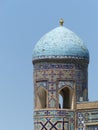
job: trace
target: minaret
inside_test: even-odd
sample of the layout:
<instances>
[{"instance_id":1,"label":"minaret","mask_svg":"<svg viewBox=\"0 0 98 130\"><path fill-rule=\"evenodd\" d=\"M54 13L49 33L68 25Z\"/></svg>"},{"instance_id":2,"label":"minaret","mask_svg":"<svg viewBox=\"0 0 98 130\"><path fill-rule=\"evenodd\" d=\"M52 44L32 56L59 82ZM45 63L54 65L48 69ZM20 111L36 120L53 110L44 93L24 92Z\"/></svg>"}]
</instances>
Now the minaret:
<instances>
[{"instance_id":1,"label":"minaret","mask_svg":"<svg viewBox=\"0 0 98 130\"><path fill-rule=\"evenodd\" d=\"M34 69L34 76L33 74L34 82L34 103L35 101L34 110L34 130L75 130L75 114L76 106L77 102L88 101L88 83L87 85L88 77L88 71L89 55L88 51L83 42L77 35L68 29L63 26L64 21L61 18L60 23L60 27L58 27L46 34L37 42L33 51L33 59L32 61Z\"/></svg>"}]
</instances>

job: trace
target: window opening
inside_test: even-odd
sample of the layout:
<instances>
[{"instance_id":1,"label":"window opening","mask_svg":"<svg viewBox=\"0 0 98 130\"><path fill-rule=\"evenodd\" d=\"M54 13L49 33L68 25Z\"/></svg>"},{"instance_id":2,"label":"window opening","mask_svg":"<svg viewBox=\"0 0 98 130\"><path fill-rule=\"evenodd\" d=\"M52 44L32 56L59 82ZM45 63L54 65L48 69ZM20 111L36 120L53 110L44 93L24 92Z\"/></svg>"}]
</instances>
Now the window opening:
<instances>
[{"instance_id":1,"label":"window opening","mask_svg":"<svg viewBox=\"0 0 98 130\"><path fill-rule=\"evenodd\" d=\"M64 87L64 88L60 90L59 97L60 105L59 103L60 108L64 108L69 109L71 108L71 98L70 100L71 95L70 91L68 87Z\"/></svg>"}]
</instances>

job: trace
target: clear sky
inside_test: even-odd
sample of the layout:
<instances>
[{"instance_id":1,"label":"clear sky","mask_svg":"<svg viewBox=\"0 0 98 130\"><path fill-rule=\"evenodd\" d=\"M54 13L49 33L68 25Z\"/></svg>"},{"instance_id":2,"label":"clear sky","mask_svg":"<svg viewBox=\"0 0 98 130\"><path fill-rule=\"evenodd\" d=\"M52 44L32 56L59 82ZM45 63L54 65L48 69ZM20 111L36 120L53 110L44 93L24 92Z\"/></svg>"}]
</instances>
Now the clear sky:
<instances>
[{"instance_id":1,"label":"clear sky","mask_svg":"<svg viewBox=\"0 0 98 130\"><path fill-rule=\"evenodd\" d=\"M64 25L73 31L80 37L84 40L88 48L90 53L89 76L88 84L89 88L89 98L91 101L98 100L98 66L98 9L98 0L0 0L0 130L33 130L33 121L32 117L33 113L33 98L34 100L33 94L32 65L32 51L35 43L39 40L41 36L55 27L59 26L59 18L63 18L65 22Z\"/></svg>"}]
</instances>

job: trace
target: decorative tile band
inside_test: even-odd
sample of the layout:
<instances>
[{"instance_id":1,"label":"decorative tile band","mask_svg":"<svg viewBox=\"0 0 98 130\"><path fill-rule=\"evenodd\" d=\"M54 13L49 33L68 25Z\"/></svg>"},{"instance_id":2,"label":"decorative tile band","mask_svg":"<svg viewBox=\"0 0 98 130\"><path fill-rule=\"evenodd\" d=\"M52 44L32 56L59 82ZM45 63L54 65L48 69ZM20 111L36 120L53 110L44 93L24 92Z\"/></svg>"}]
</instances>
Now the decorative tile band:
<instances>
[{"instance_id":1,"label":"decorative tile band","mask_svg":"<svg viewBox=\"0 0 98 130\"><path fill-rule=\"evenodd\" d=\"M75 125L74 117L74 113L73 111L59 110L38 110L40 111L35 111L34 114L35 114L34 117L34 130L70 130L68 129L74 130L74 123Z\"/></svg>"},{"instance_id":2,"label":"decorative tile band","mask_svg":"<svg viewBox=\"0 0 98 130\"><path fill-rule=\"evenodd\" d=\"M46 64L48 63L40 64L42 63L36 65L35 64L34 69L72 69L76 66L73 64L64 64L57 63L53 64L55 63L48 64L50 63Z\"/></svg>"},{"instance_id":3,"label":"decorative tile band","mask_svg":"<svg viewBox=\"0 0 98 130\"><path fill-rule=\"evenodd\" d=\"M96 122L97 126L98 124L98 110L97 110L91 109L93 110L89 110L79 111L77 113L77 126L80 130L80 128L83 129L84 129L85 125L86 124L84 123L89 124ZM93 128L92 124L90 128Z\"/></svg>"},{"instance_id":4,"label":"decorative tile band","mask_svg":"<svg viewBox=\"0 0 98 130\"><path fill-rule=\"evenodd\" d=\"M60 110L62 109L58 110L35 110L34 113L34 117L38 116L42 117L40 116L62 116L60 117L65 116L69 116L74 117L74 111Z\"/></svg>"},{"instance_id":5,"label":"decorative tile band","mask_svg":"<svg viewBox=\"0 0 98 130\"><path fill-rule=\"evenodd\" d=\"M32 61L35 62L33 61L40 60L44 60L49 59L47 60L51 59L55 59L53 60L60 59L70 59L83 60L87 60L85 61L89 62L89 58L87 57L82 56L84 57L81 56L66 56L68 55L64 56L61 56L57 55L59 56L53 55L55 56L51 55L53 56L46 56L42 55L44 56L33 57Z\"/></svg>"}]
</instances>

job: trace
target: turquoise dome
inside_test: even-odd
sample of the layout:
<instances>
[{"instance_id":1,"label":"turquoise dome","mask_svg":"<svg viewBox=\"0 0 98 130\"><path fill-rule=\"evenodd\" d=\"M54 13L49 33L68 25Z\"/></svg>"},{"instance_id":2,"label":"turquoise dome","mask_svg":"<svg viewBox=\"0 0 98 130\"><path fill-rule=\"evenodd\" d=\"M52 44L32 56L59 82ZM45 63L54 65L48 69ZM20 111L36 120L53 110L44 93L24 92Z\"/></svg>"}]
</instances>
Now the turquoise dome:
<instances>
[{"instance_id":1,"label":"turquoise dome","mask_svg":"<svg viewBox=\"0 0 98 130\"><path fill-rule=\"evenodd\" d=\"M36 59L53 58L64 58L68 57L77 58L84 58L88 60L89 58L89 54L88 50L85 45L83 41L73 32L66 28L62 26L61 26L59 27L58 27L47 33L38 41L33 50L33 60Z\"/></svg>"}]
</instances>

